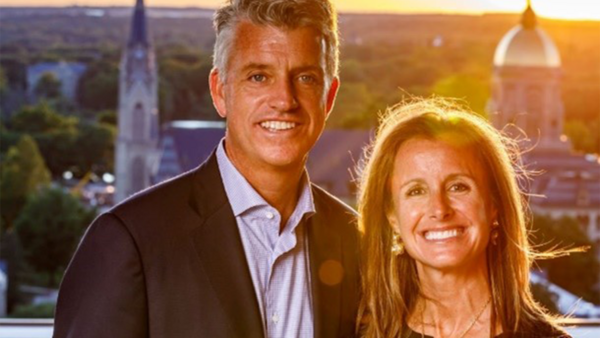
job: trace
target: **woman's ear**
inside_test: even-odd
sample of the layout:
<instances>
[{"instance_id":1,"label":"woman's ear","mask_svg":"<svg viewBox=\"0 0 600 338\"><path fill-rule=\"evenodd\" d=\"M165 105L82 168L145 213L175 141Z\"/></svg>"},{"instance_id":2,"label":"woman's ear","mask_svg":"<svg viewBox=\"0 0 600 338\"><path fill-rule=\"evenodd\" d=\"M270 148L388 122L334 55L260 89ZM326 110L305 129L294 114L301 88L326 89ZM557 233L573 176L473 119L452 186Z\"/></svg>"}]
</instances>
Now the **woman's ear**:
<instances>
[{"instance_id":1,"label":"woman's ear","mask_svg":"<svg viewBox=\"0 0 600 338\"><path fill-rule=\"evenodd\" d=\"M399 226L396 215L395 214L393 211L389 211L386 213L386 217L390 225L393 229L395 231L399 233Z\"/></svg>"}]
</instances>

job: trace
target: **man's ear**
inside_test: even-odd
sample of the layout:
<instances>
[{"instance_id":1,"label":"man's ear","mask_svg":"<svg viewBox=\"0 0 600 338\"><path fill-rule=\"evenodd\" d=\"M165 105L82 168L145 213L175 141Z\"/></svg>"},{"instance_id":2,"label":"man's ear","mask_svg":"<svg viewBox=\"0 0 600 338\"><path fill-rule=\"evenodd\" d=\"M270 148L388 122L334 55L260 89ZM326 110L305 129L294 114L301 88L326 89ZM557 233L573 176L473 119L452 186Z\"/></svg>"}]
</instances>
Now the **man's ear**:
<instances>
[{"instance_id":1,"label":"man's ear","mask_svg":"<svg viewBox=\"0 0 600 338\"><path fill-rule=\"evenodd\" d=\"M226 118L227 112L225 102L224 90L219 71L217 68L213 68L210 73L209 77L209 81L210 93L212 98L213 104L218 113L221 117Z\"/></svg>"},{"instance_id":2,"label":"man's ear","mask_svg":"<svg viewBox=\"0 0 600 338\"><path fill-rule=\"evenodd\" d=\"M333 108L336 96L340 85L340 81L338 77L334 77L331 84L327 94L326 101L326 112L328 116L329 114Z\"/></svg>"}]
</instances>

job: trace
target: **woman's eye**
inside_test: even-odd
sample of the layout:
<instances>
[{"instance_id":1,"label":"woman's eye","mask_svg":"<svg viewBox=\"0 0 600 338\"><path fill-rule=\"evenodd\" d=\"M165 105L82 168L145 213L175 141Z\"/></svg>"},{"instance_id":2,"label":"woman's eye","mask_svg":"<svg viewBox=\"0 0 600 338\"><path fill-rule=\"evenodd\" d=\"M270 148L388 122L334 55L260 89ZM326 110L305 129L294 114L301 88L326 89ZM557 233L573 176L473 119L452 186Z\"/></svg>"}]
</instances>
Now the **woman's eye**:
<instances>
[{"instance_id":1,"label":"woman's eye","mask_svg":"<svg viewBox=\"0 0 600 338\"><path fill-rule=\"evenodd\" d=\"M467 191L469 190L469 186L465 184L461 183L456 183L451 185L449 190L453 192L462 192Z\"/></svg>"},{"instance_id":2,"label":"woman's eye","mask_svg":"<svg viewBox=\"0 0 600 338\"><path fill-rule=\"evenodd\" d=\"M406 196L416 196L424 194L424 189L420 188L411 188L413 189L409 189L406 193Z\"/></svg>"}]
</instances>

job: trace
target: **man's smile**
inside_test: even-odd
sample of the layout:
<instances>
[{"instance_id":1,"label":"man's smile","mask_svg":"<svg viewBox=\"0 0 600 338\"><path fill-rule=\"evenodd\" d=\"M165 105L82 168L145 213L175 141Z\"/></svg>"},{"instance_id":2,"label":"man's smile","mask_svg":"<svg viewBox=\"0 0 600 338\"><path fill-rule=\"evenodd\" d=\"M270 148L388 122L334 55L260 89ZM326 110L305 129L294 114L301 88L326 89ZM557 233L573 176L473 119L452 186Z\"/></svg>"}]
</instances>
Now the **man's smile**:
<instances>
[{"instance_id":1,"label":"man's smile","mask_svg":"<svg viewBox=\"0 0 600 338\"><path fill-rule=\"evenodd\" d=\"M264 121L258 124L265 129L274 132L281 131L290 130L296 127L297 123L293 122L283 121Z\"/></svg>"}]
</instances>

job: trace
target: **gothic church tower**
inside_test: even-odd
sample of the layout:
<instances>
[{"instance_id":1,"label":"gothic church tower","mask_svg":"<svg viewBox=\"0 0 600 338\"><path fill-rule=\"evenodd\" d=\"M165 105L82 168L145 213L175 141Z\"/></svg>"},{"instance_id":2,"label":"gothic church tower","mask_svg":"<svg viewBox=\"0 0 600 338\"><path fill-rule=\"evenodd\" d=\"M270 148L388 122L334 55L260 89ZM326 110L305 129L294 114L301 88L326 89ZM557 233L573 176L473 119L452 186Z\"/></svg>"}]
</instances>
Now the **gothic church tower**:
<instances>
[{"instance_id":1,"label":"gothic church tower","mask_svg":"<svg viewBox=\"0 0 600 338\"><path fill-rule=\"evenodd\" d=\"M145 10L143 0L137 0L132 20L130 36L123 54L120 66L118 123L118 136L116 144L116 187L115 202L117 203L134 193L149 186L151 182L151 177L158 154L158 132L157 91L158 79L154 53L148 39Z\"/></svg>"}]
</instances>

